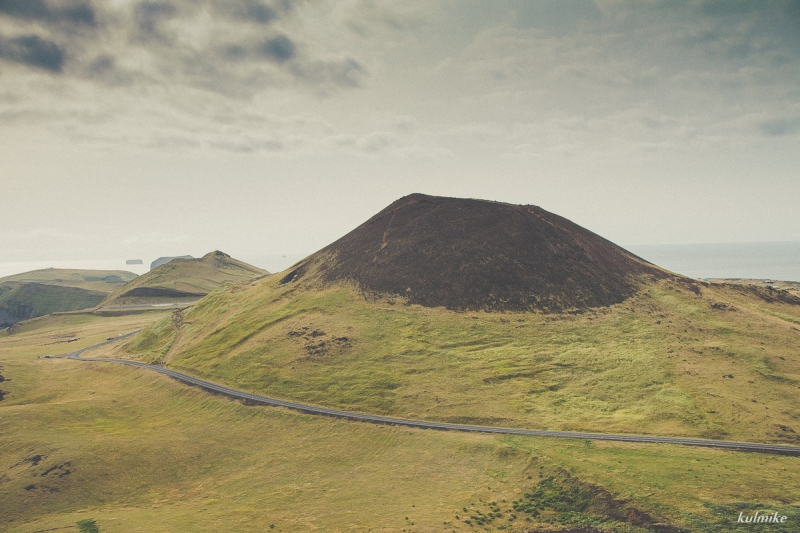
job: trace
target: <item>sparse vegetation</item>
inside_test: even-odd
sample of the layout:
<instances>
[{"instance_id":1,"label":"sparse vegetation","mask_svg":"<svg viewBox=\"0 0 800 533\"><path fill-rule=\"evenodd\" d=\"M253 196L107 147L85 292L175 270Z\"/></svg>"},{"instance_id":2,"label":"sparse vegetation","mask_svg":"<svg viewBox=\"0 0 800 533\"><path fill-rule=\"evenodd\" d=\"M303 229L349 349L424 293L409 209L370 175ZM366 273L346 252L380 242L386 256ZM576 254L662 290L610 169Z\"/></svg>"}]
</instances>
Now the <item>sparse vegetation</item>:
<instances>
[{"instance_id":1,"label":"sparse vegetation","mask_svg":"<svg viewBox=\"0 0 800 533\"><path fill-rule=\"evenodd\" d=\"M77 522L78 529L82 533L100 533L100 530L96 523L95 519L85 519Z\"/></svg>"}]
</instances>

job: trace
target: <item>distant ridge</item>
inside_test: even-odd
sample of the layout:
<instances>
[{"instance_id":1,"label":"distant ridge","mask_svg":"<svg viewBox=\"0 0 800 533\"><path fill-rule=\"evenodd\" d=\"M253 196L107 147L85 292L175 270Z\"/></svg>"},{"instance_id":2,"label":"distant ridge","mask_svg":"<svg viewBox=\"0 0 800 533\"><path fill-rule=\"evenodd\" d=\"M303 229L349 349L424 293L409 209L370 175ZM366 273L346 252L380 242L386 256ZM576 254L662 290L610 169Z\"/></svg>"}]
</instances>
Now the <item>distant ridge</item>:
<instances>
[{"instance_id":1,"label":"distant ridge","mask_svg":"<svg viewBox=\"0 0 800 533\"><path fill-rule=\"evenodd\" d=\"M301 262L281 281L286 282L301 280L308 272L326 283L355 282L364 292L397 295L411 303L432 307L441 306L451 309L503 311L536 310L554 312L610 305L621 302L635 293L641 281L666 278L673 274L649 263L573 222L535 206L412 194L398 200L343 237Z\"/></svg>"},{"instance_id":2,"label":"distant ridge","mask_svg":"<svg viewBox=\"0 0 800 533\"><path fill-rule=\"evenodd\" d=\"M119 306L146 305L194 301L204 296L226 282L243 282L269 273L266 271L233 258L220 251L213 251L198 259L192 258L173 258L145 274L131 281L108 296L100 307Z\"/></svg>"},{"instance_id":3,"label":"distant ridge","mask_svg":"<svg viewBox=\"0 0 800 533\"><path fill-rule=\"evenodd\" d=\"M161 257L152 262L150 266L150 271L175 259L195 259L190 255L185 255L183 256L177 256Z\"/></svg>"},{"instance_id":4,"label":"distant ridge","mask_svg":"<svg viewBox=\"0 0 800 533\"><path fill-rule=\"evenodd\" d=\"M133 272L118 270L92 270L47 268L0 278L0 328L12 325L17 322L57 312L73 311L94 307L113 291L137 276Z\"/></svg>"}]
</instances>

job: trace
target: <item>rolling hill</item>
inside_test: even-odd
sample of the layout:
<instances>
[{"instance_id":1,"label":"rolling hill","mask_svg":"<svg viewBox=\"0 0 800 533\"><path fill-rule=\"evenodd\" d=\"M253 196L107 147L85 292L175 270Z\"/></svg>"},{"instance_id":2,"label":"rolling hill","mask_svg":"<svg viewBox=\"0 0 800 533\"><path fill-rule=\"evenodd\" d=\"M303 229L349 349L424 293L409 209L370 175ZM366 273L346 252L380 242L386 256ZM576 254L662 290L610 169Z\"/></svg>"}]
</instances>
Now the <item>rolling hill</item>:
<instances>
[{"instance_id":1,"label":"rolling hill","mask_svg":"<svg viewBox=\"0 0 800 533\"><path fill-rule=\"evenodd\" d=\"M196 301L226 282L238 283L266 275L268 272L233 258L219 251L214 251L198 259L176 258L159 266L121 287L108 296L101 304L101 309L125 306L146 305Z\"/></svg>"},{"instance_id":2,"label":"rolling hill","mask_svg":"<svg viewBox=\"0 0 800 533\"><path fill-rule=\"evenodd\" d=\"M127 282L135 278L136 274L125 271L115 271L48 268L0 278L0 327L9 326L17 322L57 312L71 311L91 308L97 305L110 293Z\"/></svg>"},{"instance_id":3,"label":"rolling hill","mask_svg":"<svg viewBox=\"0 0 800 533\"><path fill-rule=\"evenodd\" d=\"M0 284L13 282L18 283L24 283L31 282L49 285L54 285L79 288L104 292L110 292L137 277L134 273L122 270L96 270L47 268L13 275L0 278Z\"/></svg>"},{"instance_id":4,"label":"rolling hill","mask_svg":"<svg viewBox=\"0 0 800 533\"><path fill-rule=\"evenodd\" d=\"M800 361L794 348L800 338L800 300L785 292L738 285L700 283L659 269L569 221L533 207L413 195L400 200L346 236L280 274L214 292L186 310L160 320L117 351L119 356L160 363L204 378L275 397L357 411L439 421L549 429L692 436L774 442L798 442L800 412L786 398L799 399ZM494 223L495 241L469 221L473 218Z\"/></svg>"}]
</instances>

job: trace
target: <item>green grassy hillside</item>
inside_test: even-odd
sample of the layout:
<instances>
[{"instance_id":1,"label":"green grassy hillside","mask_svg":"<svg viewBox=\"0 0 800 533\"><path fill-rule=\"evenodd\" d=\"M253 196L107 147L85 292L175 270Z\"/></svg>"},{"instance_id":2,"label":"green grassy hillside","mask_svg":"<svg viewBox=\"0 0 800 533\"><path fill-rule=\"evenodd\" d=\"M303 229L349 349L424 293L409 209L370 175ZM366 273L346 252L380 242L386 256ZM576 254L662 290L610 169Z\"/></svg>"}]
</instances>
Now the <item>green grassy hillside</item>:
<instances>
[{"instance_id":1,"label":"green grassy hillside","mask_svg":"<svg viewBox=\"0 0 800 533\"><path fill-rule=\"evenodd\" d=\"M0 286L9 282L25 283L30 282L79 288L109 293L138 276L134 273L121 270L99 270L65 269L48 268L23 273L0 278Z\"/></svg>"},{"instance_id":2,"label":"green grassy hillside","mask_svg":"<svg viewBox=\"0 0 800 533\"><path fill-rule=\"evenodd\" d=\"M71 311L91 308L97 305L107 296L106 292L95 291L74 287L36 283L24 283L16 285L15 281L0 285L0 325L8 326L20 321L45 315L55 312Z\"/></svg>"},{"instance_id":3,"label":"green grassy hillside","mask_svg":"<svg viewBox=\"0 0 800 533\"><path fill-rule=\"evenodd\" d=\"M20 321L45 315L54 312L70 311L91 308L97 305L110 293L136 277L134 273L119 270L115 271L47 268L0 278L0 326L7 326Z\"/></svg>"},{"instance_id":4,"label":"green grassy hillside","mask_svg":"<svg viewBox=\"0 0 800 533\"><path fill-rule=\"evenodd\" d=\"M238 283L269 274L266 271L235 259L219 251L208 253L200 259L175 259L142 275L113 292L103 303L103 307L125 306L146 304L194 301L202 297L226 282Z\"/></svg>"},{"instance_id":5,"label":"green grassy hillside","mask_svg":"<svg viewBox=\"0 0 800 533\"><path fill-rule=\"evenodd\" d=\"M39 358L47 354L69 351L144 325L153 315L103 318L87 314L43 318L21 324L15 334L0 333L0 388L7 392L0 406L0 530L21 533L76 527L77 522L93 520L101 532L248 531L305 532L516 532L593 526L608 532L642 533L651 530L712 532L761 531L756 527L735 528L738 513L777 511L791 520L763 531L787 533L800 521L800 474L794 458L679 447L462 434L380 426L309 416L274 408L252 407L211 395L150 372L110 364ZM105 356L103 348L89 354Z\"/></svg>"},{"instance_id":6,"label":"green grassy hillside","mask_svg":"<svg viewBox=\"0 0 800 533\"><path fill-rule=\"evenodd\" d=\"M366 299L353 287L337 285L313 288L279 283L280 274L250 284L220 289L181 313L162 319L118 350L117 355L167 363L169 367L265 395L332 407L418 419L529 428L658 434L798 443L800 410L800 305L791 296L745 286L696 284L687 280L664 280L644 286L637 295L623 303L578 314L456 312L401 303L395 299Z\"/></svg>"}]
</instances>

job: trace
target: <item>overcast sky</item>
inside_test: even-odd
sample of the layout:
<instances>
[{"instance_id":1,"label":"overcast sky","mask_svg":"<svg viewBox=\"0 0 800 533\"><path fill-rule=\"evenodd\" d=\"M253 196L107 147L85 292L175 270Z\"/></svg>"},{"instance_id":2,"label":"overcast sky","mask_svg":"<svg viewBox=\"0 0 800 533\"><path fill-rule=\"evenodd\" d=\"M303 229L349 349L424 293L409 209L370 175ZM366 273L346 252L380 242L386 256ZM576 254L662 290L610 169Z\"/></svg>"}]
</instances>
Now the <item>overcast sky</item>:
<instances>
[{"instance_id":1,"label":"overcast sky","mask_svg":"<svg viewBox=\"0 0 800 533\"><path fill-rule=\"evenodd\" d=\"M343 235L397 198L413 192L540 205L621 244L800 241L800 1L382 0L0 0L0 261L158 257L222 250L236 257L310 253Z\"/></svg>"}]
</instances>

